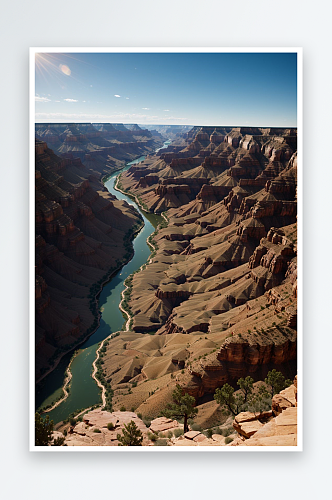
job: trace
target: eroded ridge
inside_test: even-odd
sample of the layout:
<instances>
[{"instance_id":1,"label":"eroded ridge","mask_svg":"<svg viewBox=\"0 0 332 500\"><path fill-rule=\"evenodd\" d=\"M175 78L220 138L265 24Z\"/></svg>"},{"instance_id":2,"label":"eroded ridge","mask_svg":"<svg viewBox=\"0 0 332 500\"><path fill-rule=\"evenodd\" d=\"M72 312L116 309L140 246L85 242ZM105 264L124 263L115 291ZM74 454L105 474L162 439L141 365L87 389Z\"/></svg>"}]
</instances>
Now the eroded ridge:
<instances>
[{"instance_id":1,"label":"eroded ridge","mask_svg":"<svg viewBox=\"0 0 332 500\"><path fill-rule=\"evenodd\" d=\"M105 373L115 387L114 404L129 407L133 402L141 411L154 416L169 400L177 382L199 402L204 397L211 397L216 389L226 382L235 383L238 378L249 374L260 381L274 366L292 379L296 375L297 309L297 170L296 129L196 127L182 137L174 147L131 168L120 176L121 189L139 198L146 208L157 213L167 210L168 227L160 229L154 237L156 251L149 264L133 277L129 304L132 314L132 331L120 334L115 345L109 346L105 360Z\"/></svg>"}]
</instances>

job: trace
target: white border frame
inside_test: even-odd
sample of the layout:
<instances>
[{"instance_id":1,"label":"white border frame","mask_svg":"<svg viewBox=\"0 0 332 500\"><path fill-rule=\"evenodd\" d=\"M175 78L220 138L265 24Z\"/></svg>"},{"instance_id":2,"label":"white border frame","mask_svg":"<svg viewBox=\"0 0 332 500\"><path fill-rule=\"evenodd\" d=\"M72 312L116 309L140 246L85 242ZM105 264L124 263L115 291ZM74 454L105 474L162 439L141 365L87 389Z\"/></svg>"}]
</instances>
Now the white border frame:
<instances>
[{"instance_id":1,"label":"white border frame","mask_svg":"<svg viewBox=\"0 0 332 500\"><path fill-rule=\"evenodd\" d=\"M29 451L40 452L78 452L82 451L125 452L207 452L262 452L273 451L282 452L289 451L296 452L303 451L303 52L302 47L30 47L29 74ZM64 447L39 447L34 445L35 383L35 222L35 53L111 53L243 53L297 53L297 90L298 176L297 185L298 217L298 244L297 267L298 271L297 322L298 333L297 354L298 384L298 409L297 446L235 447L228 446L194 447L139 447L135 448L125 447L98 446Z\"/></svg>"}]
</instances>

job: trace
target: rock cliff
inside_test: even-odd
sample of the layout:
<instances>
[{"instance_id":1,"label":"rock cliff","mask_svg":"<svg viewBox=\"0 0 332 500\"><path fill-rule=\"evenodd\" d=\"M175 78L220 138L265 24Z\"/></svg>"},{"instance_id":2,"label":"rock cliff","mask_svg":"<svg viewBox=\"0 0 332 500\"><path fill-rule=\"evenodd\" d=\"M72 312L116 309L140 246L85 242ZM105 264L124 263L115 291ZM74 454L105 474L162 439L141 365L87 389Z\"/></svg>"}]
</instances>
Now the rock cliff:
<instances>
[{"instance_id":1,"label":"rock cliff","mask_svg":"<svg viewBox=\"0 0 332 500\"><path fill-rule=\"evenodd\" d=\"M95 297L104 281L132 253L130 240L136 228L140 226L141 220L132 207L110 195L103 186L78 159L61 158L55 155L45 142L36 140L36 177L35 181L36 275L36 380L40 379L62 354L72 348L96 328L98 315Z\"/></svg>"},{"instance_id":2,"label":"rock cliff","mask_svg":"<svg viewBox=\"0 0 332 500\"><path fill-rule=\"evenodd\" d=\"M239 377L250 374L258 381L273 367L290 377L296 374L296 334L297 238L296 233L297 199L296 195L297 177L296 129L194 127L185 137L186 146L181 150L169 151L131 168L120 177L121 187L139 197L149 210L159 212L167 210L168 223L152 238L156 251L145 269L134 275L129 305L133 315L132 331L142 334L149 332L160 336L187 335L187 354L176 376L186 391L198 400L214 393L215 389L227 381L233 385ZM206 339L207 347L200 350L198 340ZM174 366L167 368L169 374L174 371Z\"/></svg>"},{"instance_id":3,"label":"rock cliff","mask_svg":"<svg viewBox=\"0 0 332 500\"><path fill-rule=\"evenodd\" d=\"M99 178L109 174L113 171L119 169L124 163L140 156L152 153L163 144L165 137L160 134L154 136L148 129L143 129L137 125L132 125L127 127L122 124L99 123L57 124L37 123L36 128L36 138L45 142L61 157L70 159L79 158L85 166Z\"/></svg>"}]
</instances>

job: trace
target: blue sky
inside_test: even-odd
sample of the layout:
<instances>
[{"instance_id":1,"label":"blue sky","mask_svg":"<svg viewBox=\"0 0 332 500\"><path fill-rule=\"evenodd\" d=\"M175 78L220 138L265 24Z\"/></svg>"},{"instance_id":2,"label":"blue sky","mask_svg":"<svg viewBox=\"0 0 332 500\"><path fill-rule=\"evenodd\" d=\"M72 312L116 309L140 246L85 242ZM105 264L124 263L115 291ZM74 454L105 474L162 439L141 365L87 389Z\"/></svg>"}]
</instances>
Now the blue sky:
<instances>
[{"instance_id":1,"label":"blue sky","mask_svg":"<svg viewBox=\"0 0 332 500\"><path fill-rule=\"evenodd\" d=\"M113 122L149 124L236 125L293 127L297 125L297 55L293 53L75 53L52 54L42 53L36 55L35 114L36 122Z\"/></svg>"}]
</instances>

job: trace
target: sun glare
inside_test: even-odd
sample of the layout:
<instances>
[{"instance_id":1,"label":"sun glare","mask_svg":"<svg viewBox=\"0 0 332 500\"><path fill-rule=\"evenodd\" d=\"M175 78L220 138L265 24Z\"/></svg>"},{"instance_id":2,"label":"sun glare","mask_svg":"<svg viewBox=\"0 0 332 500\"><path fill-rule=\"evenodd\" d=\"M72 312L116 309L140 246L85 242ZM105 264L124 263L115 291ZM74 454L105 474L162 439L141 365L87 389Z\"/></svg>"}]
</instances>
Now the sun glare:
<instances>
[{"instance_id":1,"label":"sun glare","mask_svg":"<svg viewBox=\"0 0 332 500\"><path fill-rule=\"evenodd\" d=\"M69 76L71 75L71 71L69 67L67 65L61 64L60 63L59 67L62 72L66 75Z\"/></svg>"},{"instance_id":2,"label":"sun glare","mask_svg":"<svg viewBox=\"0 0 332 500\"><path fill-rule=\"evenodd\" d=\"M59 55L51 54L35 53L35 62L36 72L43 76L47 81L47 78L58 78L62 75L71 76L71 70L69 66L61 62Z\"/></svg>"}]
</instances>

